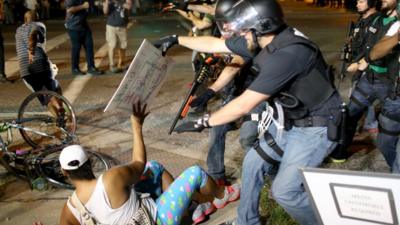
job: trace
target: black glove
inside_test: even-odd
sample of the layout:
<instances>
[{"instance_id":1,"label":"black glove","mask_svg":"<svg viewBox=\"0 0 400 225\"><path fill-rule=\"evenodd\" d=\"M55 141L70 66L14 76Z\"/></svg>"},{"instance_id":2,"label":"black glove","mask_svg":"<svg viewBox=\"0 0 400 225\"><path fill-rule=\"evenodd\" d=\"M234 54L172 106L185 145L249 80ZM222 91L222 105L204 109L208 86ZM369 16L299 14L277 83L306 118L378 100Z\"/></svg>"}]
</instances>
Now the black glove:
<instances>
[{"instance_id":1,"label":"black glove","mask_svg":"<svg viewBox=\"0 0 400 225\"><path fill-rule=\"evenodd\" d=\"M162 38L158 40L153 42L153 44L154 46L162 51L163 55L165 55L165 54L169 48L171 48L173 45L178 44L178 35L171 35Z\"/></svg>"},{"instance_id":2,"label":"black glove","mask_svg":"<svg viewBox=\"0 0 400 225\"><path fill-rule=\"evenodd\" d=\"M208 122L210 116L209 114L205 114L204 116L196 121L192 121L184 123L174 129L177 133L190 132L200 132L206 128L210 128L211 127Z\"/></svg>"},{"instance_id":3,"label":"black glove","mask_svg":"<svg viewBox=\"0 0 400 225\"><path fill-rule=\"evenodd\" d=\"M191 107L197 107L206 105L208 101L214 97L215 97L216 93L215 91L209 88L204 92L204 93L194 99L190 104Z\"/></svg>"}]
</instances>

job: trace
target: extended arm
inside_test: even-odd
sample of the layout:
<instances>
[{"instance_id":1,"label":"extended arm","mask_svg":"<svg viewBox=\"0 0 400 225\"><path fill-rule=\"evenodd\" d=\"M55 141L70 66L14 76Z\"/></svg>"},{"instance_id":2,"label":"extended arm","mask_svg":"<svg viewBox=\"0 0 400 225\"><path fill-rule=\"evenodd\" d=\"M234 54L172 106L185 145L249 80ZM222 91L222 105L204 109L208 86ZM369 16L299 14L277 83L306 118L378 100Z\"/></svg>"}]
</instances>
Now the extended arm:
<instances>
[{"instance_id":1,"label":"extended arm","mask_svg":"<svg viewBox=\"0 0 400 225\"><path fill-rule=\"evenodd\" d=\"M231 51L229 50L225 44L225 40L210 36L191 37L187 36L180 36L179 35L178 40L179 45L183 46L196 51L208 53L231 53Z\"/></svg>"},{"instance_id":2,"label":"extended arm","mask_svg":"<svg viewBox=\"0 0 400 225\"><path fill-rule=\"evenodd\" d=\"M196 16L191 12L187 12L179 9L174 10L183 17L188 20L192 22L193 26L195 26L197 29L202 30L212 26L212 21L206 18L201 19Z\"/></svg>"},{"instance_id":3,"label":"extended arm","mask_svg":"<svg viewBox=\"0 0 400 225\"><path fill-rule=\"evenodd\" d=\"M259 104L269 98L269 96L264 94L259 93L251 90L246 90L244 93L230 102L225 106L214 113L212 112L208 122L210 126L215 126L225 124L236 120L250 112L254 108Z\"/></svg>"},{"instance_id":4,"label":"extended arm","mask_svg":"<svg viewBox=\"0 0 400 225\"><path fill-rule=\"evenodd\" d=\"M202 13L211 14L209 15L214 15L215 13L215 7L210 5L201 5L189 4L188 7L189 10L196 11Z\"/></svg>"}]
</instances>

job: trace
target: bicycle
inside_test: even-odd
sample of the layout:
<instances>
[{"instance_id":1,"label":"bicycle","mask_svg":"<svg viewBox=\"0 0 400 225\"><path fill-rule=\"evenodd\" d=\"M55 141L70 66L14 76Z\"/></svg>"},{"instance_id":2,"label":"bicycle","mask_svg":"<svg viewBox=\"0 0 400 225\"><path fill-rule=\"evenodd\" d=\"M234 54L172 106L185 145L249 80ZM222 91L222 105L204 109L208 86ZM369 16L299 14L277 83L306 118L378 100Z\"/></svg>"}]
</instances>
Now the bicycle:
<instances>
[{"instance_id":1,"label":"bicycle","mask_svg":"<svg viewBox=\"0 0 400 225\"><path fill-rule=\"evenodd\" d=\"M54 92L48 91L39 91L31 94L23 101L18 111L18 116L17 120L0 121L0 133L6 133L6 141L0 135L0 164L8 171L17 177L29 181L31 189L41 190L46 188L48 183L54 186L64 188L73 189L73 186L63 174L58 159L59 155L65 145L79 142L75 134L76 128L76 119L74 111L71 105L66 98ZM110 168L110 164L103 155L90 151L89 152L95 176ZM30 150L21 150L11 151L7 148L13 141L12 129L18 129L23 139L33 148ZM57 112L51 107L51 101L57 102Z\"/></svg>"}]
</instances>

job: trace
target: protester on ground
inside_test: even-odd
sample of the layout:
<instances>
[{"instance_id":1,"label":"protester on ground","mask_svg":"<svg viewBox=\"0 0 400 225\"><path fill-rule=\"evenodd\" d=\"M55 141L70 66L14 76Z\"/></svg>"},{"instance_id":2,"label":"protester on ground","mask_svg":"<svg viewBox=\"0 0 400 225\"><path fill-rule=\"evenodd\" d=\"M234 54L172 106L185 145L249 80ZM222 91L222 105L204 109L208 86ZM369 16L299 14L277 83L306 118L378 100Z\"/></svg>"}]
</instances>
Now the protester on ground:
<instances>
[{"instance_id":1,"label":"protester on ground","mask_svg":"<svg viewBox=\"0 0 400 225\"><path fill-rule=\"evenodd\" d=\"M124 68L124 64L125 56L127 45L127 27L129 20L129 13L132 7L132 0L105 0L103 7L103 13L107 16L106 29L106 40L108 44L108 52L110 71L114 73L118 73L122 72ZM118 63L119 64L115 65L114 58L114 53L118 43Z\"/></svg>"},{"instance_id":2,"label":"protester on ground","mask_svg":"<svg viewBox=\"0 0 400 225\"><path fill-rule=\"evenodd\" d=\"M89 2L82 0L66 0L65 4L66 8L66 15L65 26L71 42L72 47L71 50L71 57L72 75L85 75L85 73L81 71L79 67L80 55L80 50L82 46L85 48L87 65L87 73L91 75L100 75L103 73L95 67L93 45L92 33L87 21L88 12L89 8Z\"/></svg>"},{"instance_id":3,"label":"protester on ground","mask_svg":"<svg viewBox=\"0 0 400 225\"><path fill-rule=\"evenodd\" d=\"M236 200L239 196L239 187L236 185L224 188L215 184L215 183L199 166L193 166L185 170L155 202L149 197L139 196L132 187L139 182L144 170L147 160L146 151L142 134L142 128L146 115L146 106L142 106L140 102L133 104L133 112L131 119L133 138L132 161L128 164L112 168L103 174L97 179L94 177L88 157L82 147L78 145L72 145L64 148L60 155L60 163L64 173L67 175L76 188L74 194L90 214L97 222L104 224L127 224L139 217L138 212L147 212L153 222L160 224L180 224L184 211L188 206L194 193L198 191L202 194L214 196L213 204L219 208L224 207L228 202ZM63 206L60 224L79 224L83 222L83 215L78 212L75 204L70 200Z\"/></svg>"}]
</instances>

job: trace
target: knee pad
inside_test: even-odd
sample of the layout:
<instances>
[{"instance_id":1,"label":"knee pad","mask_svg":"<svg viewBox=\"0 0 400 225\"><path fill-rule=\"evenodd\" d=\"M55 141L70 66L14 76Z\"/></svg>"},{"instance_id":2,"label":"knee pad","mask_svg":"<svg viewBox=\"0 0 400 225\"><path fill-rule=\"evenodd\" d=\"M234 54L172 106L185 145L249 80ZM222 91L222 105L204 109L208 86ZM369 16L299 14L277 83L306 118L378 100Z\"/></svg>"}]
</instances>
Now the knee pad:
<instances>
[{"instance_id":1,"label":"knee pad","mask_svg":"<svg viewBox=\"0 0 400 225\"><path fill-rule=\"evenodd\" d=\"M382 113L378 118L379 124L379 132L390 136L399 136L400 134L400 123L397 119L396 117L391 118L390 115L386 115ZM396 128L393 128L393 125L395 125L397 124Z\"/></svg>"}]
</instances>

